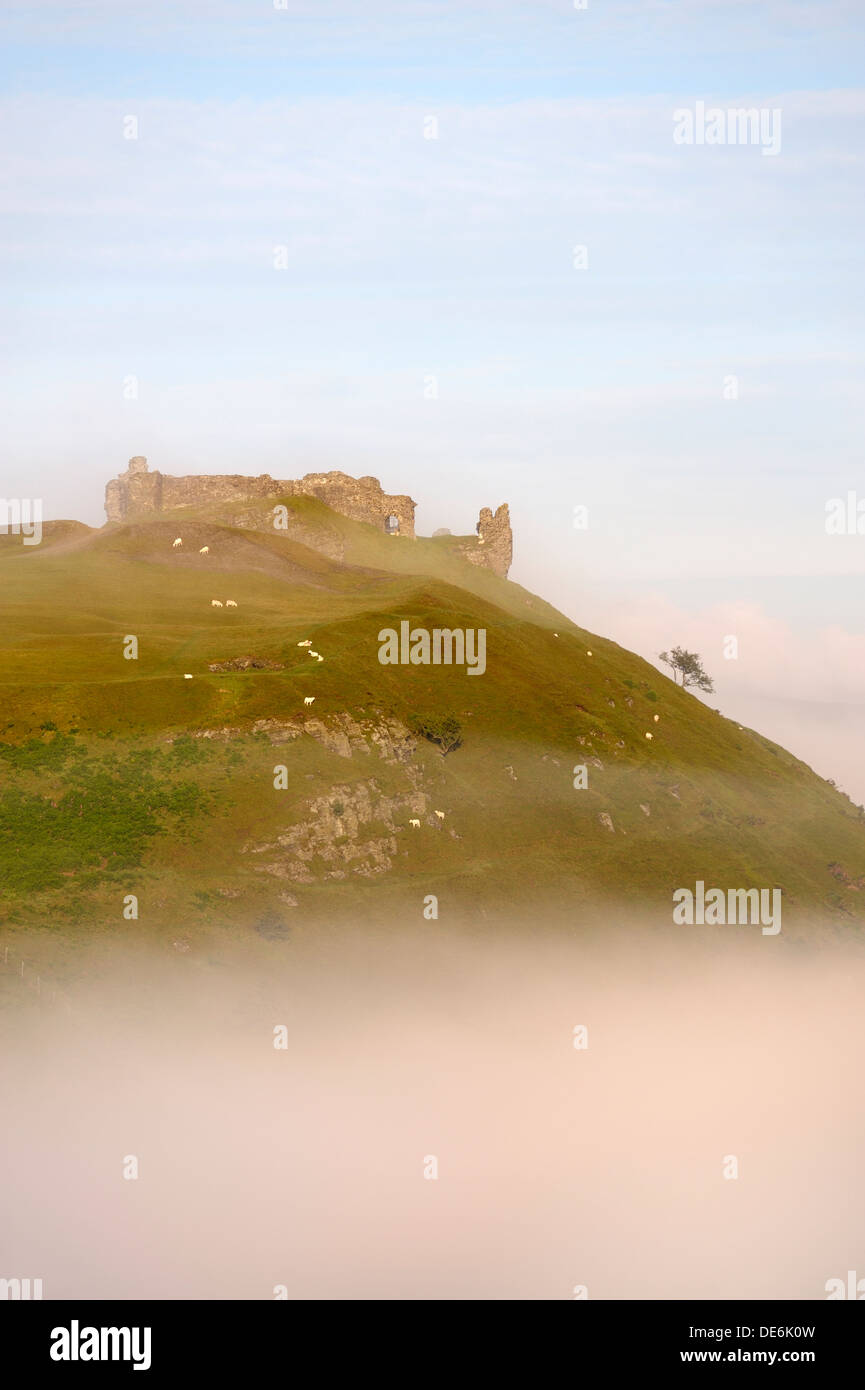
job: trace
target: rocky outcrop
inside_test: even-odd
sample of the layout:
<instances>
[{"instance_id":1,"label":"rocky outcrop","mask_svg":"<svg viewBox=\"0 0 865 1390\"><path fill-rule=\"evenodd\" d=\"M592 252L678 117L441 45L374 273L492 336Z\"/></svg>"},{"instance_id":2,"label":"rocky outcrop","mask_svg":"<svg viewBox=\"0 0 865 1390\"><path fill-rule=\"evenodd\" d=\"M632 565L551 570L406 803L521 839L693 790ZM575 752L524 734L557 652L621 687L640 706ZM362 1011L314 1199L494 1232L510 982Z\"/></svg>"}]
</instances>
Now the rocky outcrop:
<instances>
[{"instance_id":1,"label":"rocky outcrop","mask_svg":"<svg viewBox=\"0 0 865 1390\"><path fill-rule=\"evenodd\" d=\"M358 721L348 713L329 715L326 721L312 716L295 720L262 719L255 722L251 731L256 734L263 733L275 744L287 743L305 734L315 739L329 751L347 759L358 753L369 756L374 750L387 763L394 765L411 763L418 741L401 722L392 718ZM200 731L196 737L238 736L242 731L238 729L225 729L220 731Z\"/></svg>"},{"instance_id":2,"label":"rocky outcrop","mask_svg":"<svg viewBox=\"0 0 865 1390\"><path fill-rule=\"evenodd\" d=\"M208 671L217 673L252 670L267 670L272 671L285 669L283 664L259 657L245 656L218 662L208 663Z\"/></svg>"},{"instance_id":3,"label":"rocky outcrop","mask_svg":"<svg viewBox=\"0 0 865 1390\"><path fill-rule=\"evenodd\" d=\"M359 721L346 712L321 719L310 717L288 720L264 718L245 729L231 726L197 731L193 737L228 741L248 733L265 735L274 746L289 745L306 734L336 756L351 759L358 755L399 769L400 790L386 794L375 775L352 783L337 782L304 804L302 818L274 840L247 844L242 852L265 859L256 871L297 885L346 878L351 874L371 878L389 871L398 852L398 838L408 831L408 819L424 817L428 826L440 833L442 824L432 813L429 796L423 789L423 770L413 761L419 742L398 719L387 717Z\"/></svg>"},{"instance_id":4,"label":"rocky outcrop","mask_svg":"<svg viewBox=\"0 0 865 1390\"><path fill-rule=\"evenodd\" d=\"M305 804L303 819L273 841L248 845L245 852L268 857L258 871L297 884L345 878L351 874L371 878L390 870L398 850L398 836L407 830L409 817L427 816L433 826L439 823L429 814L428 797L422 788L422 770L412 763L418 740L398 720L390 718L360 721L345 713L322 720L310 718L302 721L258 720L252 732L265 734L276 746L307 734L339 757L377 756L389 766L400 767L405 790L387 795L374 775L360 782L335 784Z\"/></svg>"},{"instance_id":5,"label":"rocky outcrop","mask_svg":"<svg viewBox=\"0 0 865 1390\"><path fill-rule=\"evenodd\" d=\"M428 797L416 786L401 794L386 796L374 777L359 783L333 785L326 793L307 802L303 821L292 827L274 841L248 846L248 853L273 856L259 871L298 884L345 878L352 874L370 879L391 869L397 853L397 836L405 830L409 816L418 817L426 813Z\"/></svg>"}]
</instances>

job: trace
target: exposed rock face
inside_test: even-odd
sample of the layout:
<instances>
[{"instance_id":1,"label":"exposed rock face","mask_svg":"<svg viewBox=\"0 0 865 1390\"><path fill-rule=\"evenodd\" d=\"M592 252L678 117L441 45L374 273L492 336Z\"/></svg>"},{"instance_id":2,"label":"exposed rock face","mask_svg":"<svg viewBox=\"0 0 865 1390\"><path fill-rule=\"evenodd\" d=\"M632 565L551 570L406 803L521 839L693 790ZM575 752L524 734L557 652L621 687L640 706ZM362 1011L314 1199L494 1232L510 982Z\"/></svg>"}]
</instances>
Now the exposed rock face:
<instances>
[{"instance_id":1,"label":"exposed rock face","mask_svg":"<svg viewBox=\"0 0 865 1390\"><path fill-rule=\"evenodd\" d=\"M270 842L248 844L244 852L264 858L257 871L297 885L346 878L351 874L369 879L389 871L398 852L398 836L407 831L409 818L425 816L429 825L438 827L430 812L428 795L422 789L422 770L412 763L418 740L395 718L358 721L348 714L329 716L327 720L257 720L251 732L264 734L276 745L292 742L306 733L330 751L349 760L358 753L371 757L374 752L388 765L400 767L403 790L387 795L374 775L355 783L336 783L304 805L304 819ZM230 738L240 733L239 729L205 730L198 737Z\"/></svg>"},{"instance_id":2,"label":"exposed rock face","mask_svg":"<svg viewBox=\"0 0 865 1390\"><path fill-rule=\"evenodd\" d=\"M369 878L389 871L397 852L397 833L405 828L405 819L425 813L427 797L421 792L411 790L396 796L385 796L374 777L364 782L333 785L327 793L311 800L307 806L307 818L270 843L259 844L249 847L254 854L278 854L262 867L261 872L297 883L346 878L349 873Z\"/></svg>"},{"instance_id":3,"label":"exposed rock face","mask_svg":"<svg viewBox=\"0 0 865 1390\"><path fill-rule=\"evenodd\" d=\"M348 759L357 752L369 756L374 749L384 761L393 766L411 764L419 741L399 720L392 718L359 721L345 713L328 715L326 722L313 716L289 720L266 718L255 721L249 731L233 726L193 731L191 737L228 741L247 732L266 734L270 742L276 745L290 743L304 734L310 735L330 751Z\"/></svg>"},{"instance_id":4,"label":"exposed rock face","mask_svg":"<svg viewBox=\"0 0 865 1390\"><path fill-rule=\"evenodd\" d=\"M339 471L307 474L299 480L279 480L267 475L192 475L175 477L149 470L146 458L136 456L130 460L126 472L107 484L105 500L108 521L122 521L137 515L163 511L179 507L253 498L289 496L314 496L340 514L396 534L413 537L415 503L408 495L386 495L377 479L368 475L357 479Z\"/></svg>"},{"instance_id":5,"label":"exposed rock face","mask_svg":"<svg viewBox=\"0 0 865 1390\"><path fill-rule=\"evenodd\" d=\"M417 747L417 739L397 719L383 718L377 722L371 720L360 722L347 713L329 715L326 722L313 716L297 720L264 719L256 721L252 727L252 733L265 733L273 744L289 743L303 734L311 736L332 752L348 759L358 752L369 756L373 747L385 762L393 765L410 763ZM209 730L193 736L206 737L230 737L238 734L239 730L225 729L220 731Z\"/></svg>"}]
</instances>

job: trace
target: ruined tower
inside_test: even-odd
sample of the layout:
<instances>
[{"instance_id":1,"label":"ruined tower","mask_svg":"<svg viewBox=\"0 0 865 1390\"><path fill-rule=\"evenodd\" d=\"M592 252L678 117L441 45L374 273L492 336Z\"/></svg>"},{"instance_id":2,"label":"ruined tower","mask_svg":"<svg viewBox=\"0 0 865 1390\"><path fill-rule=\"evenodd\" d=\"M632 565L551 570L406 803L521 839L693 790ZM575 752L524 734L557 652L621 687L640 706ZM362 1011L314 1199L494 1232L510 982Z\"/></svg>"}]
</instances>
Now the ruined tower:
<instances>
[{"instance_id":1,"label":"ruined tower","mask_svg":"<svg viewBox=\"0 0 865 1390\"><path fill-rule=\"evenodd\" d=\"M499 505L494 514L488 506L481 509L476 529L477 537L463 537L458 540L458 551L468 562L488 569L503 578L507 577L512 560L513 547L508 504Z\"/></svg>"},{"instance_id":2,"label":"ruined tower","mask_svg":"<svg viewBox=\"0 0 865 1390\"><path fill-rule=\"evenodd\" d=\"M126 471L107 484L105 495L105 508L108 521L121 521L130 515L161 510L161 474L149 471L146 457L136 456L129 460Z\"/></svg>"}]
</instances>

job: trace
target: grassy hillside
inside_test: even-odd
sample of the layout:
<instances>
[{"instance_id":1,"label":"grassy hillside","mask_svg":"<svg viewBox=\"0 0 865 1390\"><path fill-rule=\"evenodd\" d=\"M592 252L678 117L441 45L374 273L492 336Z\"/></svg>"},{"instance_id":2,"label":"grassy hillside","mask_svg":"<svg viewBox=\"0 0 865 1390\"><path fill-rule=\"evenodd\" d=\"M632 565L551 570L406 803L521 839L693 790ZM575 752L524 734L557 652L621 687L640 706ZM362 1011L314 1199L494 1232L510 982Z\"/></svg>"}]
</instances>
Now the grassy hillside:
<instances>
[{"instance_id":1,"label":"grassy hillside","mask_svg":"<svg viewBox=\"0 0 865 1390\"><path fill-rule=\"evenodd\" d=\"M49 527L38 548L4 537L0 549L4 601L0 626L0 917L5 934L40 928L51 943L73 943L78 932L137 933L193 947L240 932L279 942L288 931L343 917L389 924L420 916L428 895L490 927L499 912L557 907L574 922L609 920L613 903L641 911L648 921L670 922L672 892L678 886L782 887L786 934L815 917L855 931L863 919L865 828L862 812L789 753L723 717L639 658L578 626L528 592L460 559L448 542L390 538L336 515L314 499L282 499L292 512L290 534L273 532L265 504L169 515L96 531L68 522ZM377 633L406 619L414 626L486 629L487 672L469 677L464 667L382 666ZM449 717L461 725L462 744L446 756L416 728ZM270 669L221 669L246 656L269 664ZM128 894L138 898L138 919L123 919ZM326 659L316 663L297 643L307 638ZM588 788L573 788L577 765L587 768ZM326 547L327 556L299 541L301 535Z\"/></svg>"}]
</instances>

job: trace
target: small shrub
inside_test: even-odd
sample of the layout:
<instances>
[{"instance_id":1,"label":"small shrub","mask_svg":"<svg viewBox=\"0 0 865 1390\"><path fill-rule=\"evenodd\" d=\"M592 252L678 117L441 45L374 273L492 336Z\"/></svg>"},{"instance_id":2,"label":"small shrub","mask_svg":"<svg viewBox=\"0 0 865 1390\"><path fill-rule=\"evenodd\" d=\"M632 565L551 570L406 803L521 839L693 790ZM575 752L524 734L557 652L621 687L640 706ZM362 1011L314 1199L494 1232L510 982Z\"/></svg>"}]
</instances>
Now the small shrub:
<instances>
[{"instance_id":1,"label":"small shrub","mask_svg":"<svg viewBox=\"0 0 865 1390\"><path fill-rule=\"evenodd\" d=\"M462 744L462 727L453 716L447 716L417 716L412 722L412 729L418 735L438 745L443 757Z\"/></svg>"},{"instance_id":2,"label":"small shrub","mask_svg":"<svg viewBox=\"0 0 865 1390\"><path fill-rule=\"evenodd\" d=\"M289 939L290 931L289 927L281 915L274 911L269 911L259 918L255 925L256 932L267 940L276 941Z\"/></svg>"}]
</instances>

